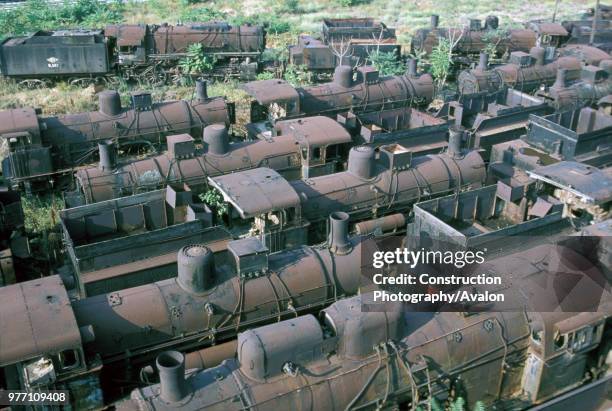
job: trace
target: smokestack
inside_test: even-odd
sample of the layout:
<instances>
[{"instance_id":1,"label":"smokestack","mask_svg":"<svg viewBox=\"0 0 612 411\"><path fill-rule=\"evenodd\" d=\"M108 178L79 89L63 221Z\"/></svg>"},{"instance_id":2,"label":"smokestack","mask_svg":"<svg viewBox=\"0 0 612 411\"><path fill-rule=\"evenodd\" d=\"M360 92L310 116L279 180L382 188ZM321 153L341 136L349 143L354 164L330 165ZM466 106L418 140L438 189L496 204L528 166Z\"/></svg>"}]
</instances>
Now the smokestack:
<instances>
[{"instance_id":1,"label":"smokestack","mask_svg":"<svg viewBox=\"0 0 612 411\"><path fill-rule=\"evenodd\" d=\"M348 171L357 177L368 180L374 177L375 170L374 163L374 158L375 152L373 147L369 146L357 146L352 148L349 153L348 164Z\"/></svg>"},{"instance_id":2,"label":"smokestack","mask_svg":"<svg viewBox=\"0 0 612 411\"><path fill-rule=\"evenodd\" d=\"M480 53L479 62L477 68L477 70L483 71L487 70L488 66L488 61L489 57L487 53L483 52Z\"/></svg>"},{"instance_id":3,"label":"smokestack","mask_svg":"<svg viewBox=\"0 0 612 411\"><path fill-rule=\"evenodd\" d=\"M177 261L178 274L177 281L180 287L189 293L196 294L200 294L205 292L212 288L215 284L215 269L213 252L206 246L199 244L195 244L182 247L179 251Z\"/></svg>"},{"instance_id":4,"label":"smokestack","mask_svg":"<svg viewBox=\"0 0 612 411\"><path fill-rule=\"evenodd\" d=\"M209 154L220 156L227 154L229 150L229 140L226 125L219 123L205 126L203 133L203 140L206 151Z\"/></svg>"},{"instance_id":5,"label":"smokestack","mask_svg":"<svg viewBox=\"0 0 612 411\"><path fill-rule=\"evenodd\" d=\"M438 28L439 24L439 15L431 15L430 20L430 24L432 29L434 29Z\"/></svg>"},{"instance_id":6,"label":"smokestack","mask_svg":"<svg viewBox=\"0 0 612 411\"><path fill-rule=\"evenodd\" d=\"M185 379L185 362L183 354L177 351L165 351L158 355L156 361L156 365L159 373L160 383L160 398L167 403L174 403L178 402L187 396L188 392L188 388Z\"/></svg>"},{"instance_id":7,"label":"smokestack","mask_svg":"<svg viewBox=\"0 0 612 411\"><path fill-rule=\"evenodd\" d=\"M564 68L558 68L556 75L556 79L554 83L551 88L556 89L562 89L566 87L566 82L567 72L568 70Z\"/></svg>"},{"instance_id":8,"label":"smokestack","mask_svg":"<svg viewBox=\"0 0 612 411\"><path fill-rule=\"evenodd\" d=\"M462 152L463 141L464 129L462 126L452 125L449 129L448 154L454 158L456 158L460 156Z\"/></svg>"},{"instance_id":9,"label":"smokestack","mask_svg":"<svg viewBox=\"0 0 612 411\"><path fill-rule=\"evenodd\" d=\"M344 255L351 251L351 246L348 234L349 215L344 212L335 212L330 214L329 220L330 224L330 228L328 241L330 250L335 254Z\"/></svg>"},{"instance_id":10,"label":"smokestack","mask_svg":"<svg viewBox=\"0 0 612 411\"><path fill-rule=\"evenodd\" d=\"M110 140L106 140L98 142L99 160L99 169L105 171L110 171L114 169L116 165L116 154L115 147L114 143Z\"/></svg>"},{"instance_id":11,"label":"smokestack","mask_svg":"<svg viewBox=\"0 0 612 411\"><path fill-rule=\"evenodd\" d=\"M206 80L202 79L197 79L196 82L196 97L198 101L204 101L208 99L207 88L207 84Z\"/></svg>"},{"instance_id":12,"label":"smokestack","mask_svg":"<svg viewBox=\"0 0 612 411\"><path fill-rule=\"evenodd\" d=\"M544 65L545 59L546 50L542 47L532 47L530 50L530 54L533 59L534 59L535 63L536 66L540 66Z\"/></svg>"},{"instance_id":13,"label":"smokestack","mask_svg":"<svg viewBox=\"0 0 612 411\"><path fill-rule=\"evenodd\" d=\"M407 75L410 77L416 77L417 75L417 60L415 59L408 59L407 66Z\"/></svg>"},{"instance_id":14,"label":"smokestack","mask_svg":"<svg viewBox=\"0 0 612 411\"><path fill-rule=\"evenodd\" d=\"M335 83L345 88L348 88L352 86L352 78L353 74L351 66L341 65L335 68L333 78Z\"/></svg>"},{"instance_id":15,"label":"smokestack","mask_svg":"<svg viewBox=\"0 0 612 411\"><path fill-rule=\"evenodd\" d=\"M99 101L99 111L104 114L108 116L115 116L119 115L122 111L120 96L118 92L114 90L101 91L98 95Z\"/></svg>"}]
</instances>

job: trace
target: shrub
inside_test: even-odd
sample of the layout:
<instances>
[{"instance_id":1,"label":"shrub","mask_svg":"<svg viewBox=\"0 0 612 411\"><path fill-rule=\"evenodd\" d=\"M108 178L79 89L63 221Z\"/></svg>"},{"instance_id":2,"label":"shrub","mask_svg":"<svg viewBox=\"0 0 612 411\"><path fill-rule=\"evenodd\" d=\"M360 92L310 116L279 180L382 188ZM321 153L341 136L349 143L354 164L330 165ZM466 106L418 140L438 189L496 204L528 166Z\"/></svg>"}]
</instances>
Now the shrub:
<instances>
[{"instance_id":1,"label":"shrub","mask_svg":"<svg viewBox=\"0 0 612 411\"><path fill-rule=\"evenodd\" d=\"M183 73L190 74L196 74L203 73L213 70L216 60L213 56L207 55L204 51L204 46L200 43L195 43L188 46L187 57L180 60L179 65Z\"/></svg>"},{"instance_id":2,"label":"shrub","mask_svg":"<svg viewBox=\"0 0 612 411\"><path fill-rule=\"evenodd\" d=\"M245 16L237 16L230 20L232 24L238 24L236 25L244 24L261 25L265 26L269 33L278 34L289 32L291 30L291 26L289 22L283 19L276 15L272 14L263 15L262 13L257 15Z\"/></svg>"},{"instance_id":3,"label":"shrub","mask_svg":"<svg viewBox=\"0 0 612 411\"><path fill-rule=\"evenodd\" d=\"M305 65L301 65L299 66L291 64L288 64L285 71L284 75L284 79L288 82L295 87L303 86L312 83L312 74Z\"/></svg>"},{"instance_id":4,"label":"shrub","mask_svg":"<svg viewBox=\"0 0 612 411\"><path fill-rule=\"evenodd\" d=\"M405 72L405 68L403 62L398 58L397 53L393 52L381 52L378 50L370 53L368 57L372 65L379 71L380 75L386 76L389 75L400 75Z\"/></svg>"},{"instance_id":5,"label":"shrub","mask_svg":"<svg viewBox=\"0 0 612 411\"><path fill-rule=\"evenodd\" d=\"M78 0L73 3L65 3L61 5L52 4L42 0L29 0L24 4L11 10L0 10L0 37L11 35L20 35L41 30L47 30L76 27L101 28L107 24L119 23L123 20L122 10L124 5L120 2L103 3L97 0Z\"/></svg>"},{"instance_id":6,"label":"shrub","mask_svg":"<svg viewBox=\"0 0 612 411\"><path fill-rule=\"evenodd\" d=\"M205 22L217 20L223 20L227 19L227 14L218 10L208 7L200 7L196 8L186 9L181 12L180 17L181 21L188 22Z\"/></svg>"},{"instance_id":7,"label":"shrub","mask_svg":"<svg viewBox=\"0 0 612 411\"><path fill-rule=\"evenodd\" d=\"M439 37L438 44L434 47L430 56L431 72L432 76L435 78L439 88L444 86L452 65L452 57L451 44L449 40L443 37Z\"/></svg>"}]
</instances>

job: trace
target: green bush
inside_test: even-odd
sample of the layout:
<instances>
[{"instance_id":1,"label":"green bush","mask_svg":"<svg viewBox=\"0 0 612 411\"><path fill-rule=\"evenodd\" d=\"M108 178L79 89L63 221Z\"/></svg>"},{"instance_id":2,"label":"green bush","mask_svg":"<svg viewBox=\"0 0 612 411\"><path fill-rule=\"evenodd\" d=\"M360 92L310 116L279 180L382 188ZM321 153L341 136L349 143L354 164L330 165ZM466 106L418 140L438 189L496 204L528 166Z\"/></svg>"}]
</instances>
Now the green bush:
<instances>
[{"instance_id":1,"label":"green bush","mask_svg":"<svg viewBox=\"0 0 612 411\"><path fill-rule=\"evenodd\" d=\"M257 14L259 15L243 16L237 16L229 21L233 24L238 24L236 25L244 24L261 25L265 26L269 33L278 34L289 32L291 30L291 26L289 22L276 15L272 14Z\"/></svg>"},{"instance_id":2,"label":"green bush","mask_svg":"<svg viewBox=\"0 0 612 411\"><path fill-rule=\"evenodd\" d=\"M66 2L62 5L52 4L42 0L29 0L24 4L11 10L0 10L0 37L11 35L20 35L41 30L81 27L88 28L102 28L107 24L119 23L123 20L122 11L123 7L121 2L103 3L97 0L78 0L73 3Z\"/></svg>"},{"instance_id":3,"label":"green bush","mask_svg":"<svg viewBox=\"0 0 612 411\"><path fill-rule=\"evenodd\" d=\"M369 54L368 58L372 65L379 71L380 75L384 76L393 75L402 75L405 71L404 63L400 60L395 52L381 52L377 50Z\"/></svg>"},{"instance_id":4,"label":"green bush","mask_svg":"<svg viewBox=\"0 0 612 411\"><path fill-rule=\"evenodd\" d=\"M207 22L217 20L224 20L227 18L227 14L215 9L208 7L201 7L197 8L191 8L185 9L181 12L180 17L181 21L188 22Z\"/></svg>"},{"instance_id":5,"label":"green bush","mask_svg":"<svg viewBox=\"0 0 612 411\"><path fill-rule=\"evenodd\" d=\"M284 79L288 82L295 87L304 86L312 83L312 74L304 64L299 66L291 64L288 64L285 71L284 75Z\"/></svg>"},{"instance_id":6,"label":"green bush","mask_svg":"<svg viewBox=\"0 0 612 411\"><path fill-rule=\"evenodd\" d=\"M446 84L446 80L450 72L452 63L451 41L443 37L439 37L437 45L433 49L430 55L431 73L434 78L435 78L439 88L441 88Z\"/></svg>"},{"instance_id":7,"label":"green bush","mask_svg":"<svg viewBox=\"0 0 612 411\"><path fill-rule=\"evenodd\" d=\"M274 79L275 77L273 73L268 71L264 71L264 72L257 74L256 80L267 80Z\"/></svg>"},{"instance_id":8,"label":"green bush","mask_svg":"<svg viewBox=\"0 0 612 411\"><path fill-rule=\"evenodd\" d=\"M186 57L180 60L179 65L183 73L188 74L196 74L208 72L212 70L216 62L214 57L205 53L203 44L199 43L189 45Z\"/></svg>"}]
</instances>

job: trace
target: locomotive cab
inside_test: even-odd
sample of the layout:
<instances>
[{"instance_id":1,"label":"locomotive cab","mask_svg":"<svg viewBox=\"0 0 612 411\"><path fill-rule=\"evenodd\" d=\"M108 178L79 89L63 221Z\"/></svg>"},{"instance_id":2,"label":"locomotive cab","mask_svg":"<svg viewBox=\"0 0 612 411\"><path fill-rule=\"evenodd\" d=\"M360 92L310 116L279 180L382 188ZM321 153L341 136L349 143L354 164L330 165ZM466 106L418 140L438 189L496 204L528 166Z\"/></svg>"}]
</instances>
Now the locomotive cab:
<instances>
[{"instance_id":1,"label":"locomotive cab","mask_svg":"<svg viewBox=\"0 0 612 411\"><path fill-rule=\"evenodd\" d=\"M228 209L227 215L228 225L239 233L244 233L245 227L250 225L250 236L257 236L268 249L273 252L306 244L308 223L302 217L300 198L294 188L277 172L268 168L257 168L237 173L208 178L209 184L220 193Z\"/></svg>"},{"instance_id":2,"label":"locomotive cab","mask_svg":"<svg viewBox=\"0 0 612 411\"><path fill-rule=\"evenodd\" d=\"M298 91L290 84L284 80L274 79L246 83L243 88L253 99L251 102L250 114L251 122L256 122L268 120L274 123L277 119L295 117L301 113L300 102Z\"/></svg>"},{"instance_id":3,"label":"locomotive cab","mask_svg":"<svg viewBox=\"0 0 612 411\"><path fill-rule=\"evenodd\" d=\"M8 330L11 323L13 332L0 333L0 346L4 347L0 355L0 365L4 370L6 388L17 390L31 390L68 389L73 393L70 399L76 408L100 408L103 403L98 377L95 369L98 363L95 358L87 365L82 343L94 340L93 330L89 326L79 327L71 307L69 297L61 279L56 275L21 284L0 288L0 301L12 301L11 310L0 313L0 327ZM88 384L83 384L82 378L85 373L90 373ZM49 311L55 314L49 317Z\"/></svg>"}]
</instances>

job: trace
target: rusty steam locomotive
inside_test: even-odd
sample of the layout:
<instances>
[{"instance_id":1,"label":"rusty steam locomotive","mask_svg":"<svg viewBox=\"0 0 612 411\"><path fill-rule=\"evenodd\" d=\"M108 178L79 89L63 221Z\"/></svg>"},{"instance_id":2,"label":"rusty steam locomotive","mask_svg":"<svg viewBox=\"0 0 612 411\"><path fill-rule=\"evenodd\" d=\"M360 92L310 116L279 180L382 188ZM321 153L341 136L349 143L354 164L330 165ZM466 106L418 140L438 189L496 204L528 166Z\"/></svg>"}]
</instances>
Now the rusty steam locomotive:
<instances>
[{"instance_id":1,"label":"rusty steam locomotive","mask_svg":"<svg viewBox=\"0 0 612 411\"><path fill-rule=\"evenodd\" d=\"M154 103L149 92L139 92L131 94L131 107L122 107L119 94L114 91L99 92L99 111L46 117L31 108L17 109L0 112L0 138L8 147L9 154L3 161L3 176L13 186L32 191L49 187L49 183L63 184L62 174L71 174L73 168L93 161L100 151L100 160L108 166L113 160L109 145L114 144L127 150L131 147L144 145L159 149L166 143L165 138L168 134L185 133L200 136L205 125L216 123L228 125L234 121L233 104L229 103L222 97L208 98L206 91L206 83L199 82L195 99Z\"/></svg>"},{"instance_id":2,"label":"rusty steam locomotive","mask_svg":"<svg viewBox=\"0 0 612 411\"><path fill-rule=\"evenodd\" d=\"M319 317L308 315L243 332L237 339L237 356L207 370L191 370L185 375L184 355L175 351L161 353L156 362L161 384L133 391L130 400L117 404L117 410L168 410L177 407L188 410L240 410L247 408L262 410L289 409L298 403L303 410L360 409L418 409L461 396L471 408L477 401L483 406L494 406L498 409L524 409L583 385L593 388L600 396L610 378L605 373L608 365L611 308L609 295L601 301L597 311L588 313L516 312L485 312L470 314L463 312L421 313L403 312L399 302L375 312L364 310L373 299L370 293L337 302L320 313ZM529 264L551 253L550 247L541 246L525 257L508 257L494 262L499 269ZM541 269L530 274L540 278L553 274Z\"/></svg>"},{"instance_id":3,"label":"rusty steam locomotive","mask_svg":"<svg viewBox=\"0 0 612 411\"><path fill-rule=\"evenodd\" d=\"M237 75L245 79L253 78L258 69L261 55L265 48L266 36L263 26L242 25L236 26L221 22L204 22L175 25L111 25L102 30L68 30L47 32L40 31L28 36L7 38L0 45L0 72L3 76L16 79L28 85L43 85L57 79L64 79L74 84L89 84L102 81L111 82L117 76L127 79L143 80L154 85L166 82L172 74L177 74L179 60L187 56L189 45L202 44L202 53L216 63L211 75Z\"/></svg>"}]
</instances>

